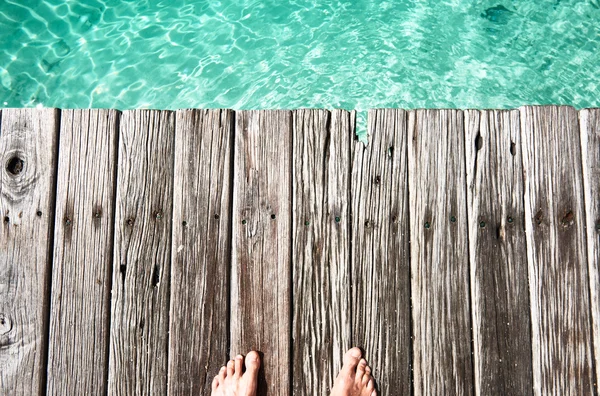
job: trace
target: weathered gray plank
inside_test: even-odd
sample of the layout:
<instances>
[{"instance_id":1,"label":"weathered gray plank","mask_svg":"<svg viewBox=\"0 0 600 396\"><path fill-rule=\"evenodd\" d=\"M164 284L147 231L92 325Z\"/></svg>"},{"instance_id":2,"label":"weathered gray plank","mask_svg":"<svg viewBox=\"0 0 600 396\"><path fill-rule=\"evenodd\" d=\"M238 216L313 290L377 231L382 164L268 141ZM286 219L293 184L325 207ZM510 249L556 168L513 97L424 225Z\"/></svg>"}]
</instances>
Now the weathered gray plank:
<instances>
[{"instance_id":1,"label":"weathered gray plank","mask_svg":"<svg viewBox=\"0 0 600 396\"><path fill-rule=\"evenodd\" d=\"M531 342L529 298L523 203L523 174L520 135L520 119L518 110L465 110L466 161L470 270L473 330L474 368L476 393L483 395L524 395L532 392Z\"/></svg>"},{"instance_id":2,"label":"weathered gray plank","mask_svg":"<svg viewBox=\"0 0 600 396\"><path fill-rule=\"evenodd\" d=\"M259 394L266 392L271 396L290 394L291 292L291 169L292 113L288 111L242 111L236 113L234 168L233 232L231 318L231 355L256 350L263 352L264 375L259 382Z\"/></svg>"},{"instance_id":3,"label":"weathered gray plank","mask_svg":"<svg viewBox=\"0 0 600 396\"><path fill-rule=\"evenodd\" d=\"M472 369L471 344L471 322L469 284L469 260L467 246L467 221L463 113L459 110L415 110L408 113L408 141L410 212L412 300L413 312L414 395L445 394L472 394L474 389Z\"/></svg>"},{"instance_id":4,"label":"weathered gray plank","mask_svg":"<svg viewBox=\"0 0 600 396\"><path fill-rule=\"evenodd\" d=\"M592 394L594 380L592 354L592 338L583 200L581 151L577 111L570 107L562 106L528 107L520 108L523 158L523 166L525 174L525 218L530 288L532 339L533 382L535 394Z\"/></svg>"},{"instance_id":5,"label":"weathered gray plank","mask_svg":"<svg viewBox=\"0 0 600 396\"><path fill-rule=\"evenodd\" d=\"M293 324L293 393L299 395L329 395L331 386L342 363L342 355L350 346L350 314L349 261L350 231L349 202L350 144L352 140L351 119L354 115L346 111L298 110L293 113L293 252L292 256L294 313Z\"/></svg>"},{"instance_id":6,"label":"weathered gray plank","mask_svg":"<svg viewBox=\"0 0 600 396\"><path fill-rule=\"evenodd\" d=\"M600 294L599 290L600 284L599 272L600 256L600 109L584 109L579 112L581 132L581 139L585 204L587 237L588 268L590 280L590 292L592 312L594 359L596 371L596 379L600 377ZM598 391L598 385L596 381L596 388Z\"/></svg>"},{"instance_id":7,"label":"weathered gray plank","mask_svg":"<svg viewBox=\"0 0 600 396\"><path fill-rule=\"evenodd\" d=\"M352 206L352 229L353 343L365 349L366 355L382 395L411 395L411 322L410 299L409 227L407 171L407 115L405 110L381 109L369 111L368 118L369 143L367 147L359 141L354 142L351 186Z\"/></svg>"},{"instance_id":8,"label":"weathered gray plank","mask_svg":"<svg viewBox=\"0 0 600 396\"><path fill-rule=\"evenodd\" d=\"M167 392L167 358L169 318L169 298L173 188L173 177L175 113L167 111L136 110L123 112L120 125L119 156L116 201L115 240L112 291L109 375L109 394L145 395L150 394L163 394Z\"/></svg>"},{"instance_id":9,"label":"weathered gray plank","mask_svg":"<svg viewBox=\"0 0 600 396\"><path fill-rule=\"evenodd\" d=\"M110 304L111 267L113 242L114 188L116 161L118 112L111 110L63 110L61 117L57 185L57 198L50 323L48 370L48 394L58 395L77 394L104 394L106 390Z\"/></svg>"},{"instance_id":10,"label":"weathered gray plank","mask_svg":"<svg viewBox=\"0 0 600 396\"><path fill-rule=\"evenodd\" d=\"M229 270L231 247L231 231L230 227L233 126L233 112L228 110L181 110L177 112L176 124L172 267L169 364L169 395L210 395L211 381L228 358L229 318Z\"/></svg>"},{"instance_id":11,"label":"weathered gray plank","mask_svg":"<svg viewBox=\"0 0 600 396\"><path fill-rule=\"evenodd\" d=\"M0 395L39 395L44 389L48 323L50 262L51 258L51 228L53 221L57 141L59 121L58 111L54 109L5 109L1 111L0 144L0 360Z\"/></svg>"}]
</instances>

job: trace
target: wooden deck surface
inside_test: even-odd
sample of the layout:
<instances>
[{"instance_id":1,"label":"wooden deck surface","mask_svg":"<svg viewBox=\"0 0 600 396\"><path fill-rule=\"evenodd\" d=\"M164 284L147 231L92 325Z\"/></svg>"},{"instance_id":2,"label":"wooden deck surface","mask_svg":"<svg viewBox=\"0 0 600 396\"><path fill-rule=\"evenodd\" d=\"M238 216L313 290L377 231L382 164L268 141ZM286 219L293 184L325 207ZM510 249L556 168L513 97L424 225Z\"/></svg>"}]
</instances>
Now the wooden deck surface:
<instances>
[{"instance_id":1,"label":"wooden deck surface","mask_svg":"<svg viewBox=\"0 0 600 396\"><path fill-rule=\"evenodd\" d=\"M0 115L0 395L210 395L210 381L229 358L254 348L263 354L259 395L328 395L345 350L356 344L364 349L381 395L578 395L597 394L600 371L600 109L577 110L566 106L527 106L513 110L371 110L368 117L369 145L355 139L355 113L341 110L252 111L206 110L153 111L2 109Z\"/></svg>"}]
</instances>

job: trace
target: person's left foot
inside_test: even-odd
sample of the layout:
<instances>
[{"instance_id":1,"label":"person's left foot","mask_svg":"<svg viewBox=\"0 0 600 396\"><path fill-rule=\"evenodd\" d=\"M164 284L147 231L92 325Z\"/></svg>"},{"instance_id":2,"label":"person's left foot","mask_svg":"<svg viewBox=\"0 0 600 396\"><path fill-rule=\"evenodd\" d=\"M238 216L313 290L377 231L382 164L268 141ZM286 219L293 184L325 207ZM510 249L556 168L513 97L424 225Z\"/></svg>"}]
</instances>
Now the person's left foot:
<instances>
[{"instance_id":1,"label":"person's left foot","mask_svg":"<svg viewBox=\"0 0 600 396\"><path fill-rule=\"evenodd\" d=\"M260 358L257 352L253 351L248 353L245 359L245 371L244 368L244 357L239 355L234 359L228 362L227 366L222 367L212 383L212 396L255 396L257 387L257 378L260 365Z\"/></svg>"}]
</instances>

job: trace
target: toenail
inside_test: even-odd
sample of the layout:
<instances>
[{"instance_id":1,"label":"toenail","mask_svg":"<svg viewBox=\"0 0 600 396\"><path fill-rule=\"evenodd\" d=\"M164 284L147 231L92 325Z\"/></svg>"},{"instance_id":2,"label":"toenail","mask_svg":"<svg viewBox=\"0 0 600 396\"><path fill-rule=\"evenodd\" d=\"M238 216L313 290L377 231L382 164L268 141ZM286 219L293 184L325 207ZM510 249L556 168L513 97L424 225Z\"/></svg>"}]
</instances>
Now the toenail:
<instances>
[{"instance_id":1,"label":"toenail","mask_svg":"<svg viewBox=\"0 0 600 396\"><path fill-rule=\"evenodd\" d=\"M243 356L242 355L238 355L237 354L236 359L241 360L239 359L243 359Z\"/></svg>"},{"instance_id":2,"label":"toenail","mask_svg":"<svg viewBox=\"0 0 600 396\"><path fill-rule=\"evenodd\" d=\"M355 357L356 358L362 357L361 356L361 351L357 348L353 348L351 351L351 356Z\"/></svg>"}]
</instances>

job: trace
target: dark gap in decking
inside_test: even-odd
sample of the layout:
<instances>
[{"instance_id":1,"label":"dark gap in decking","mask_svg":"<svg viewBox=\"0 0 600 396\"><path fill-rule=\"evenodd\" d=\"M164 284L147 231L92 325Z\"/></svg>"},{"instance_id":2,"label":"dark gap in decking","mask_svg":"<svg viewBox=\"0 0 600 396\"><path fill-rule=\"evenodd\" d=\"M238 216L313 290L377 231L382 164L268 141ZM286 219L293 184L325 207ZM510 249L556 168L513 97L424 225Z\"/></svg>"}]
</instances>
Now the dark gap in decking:
<instances>
[{"instance_id":1,"label":"dark gap in decking","mask_svg":"<svg viewBox=\"0 0 600 396\"><path fill-rule=\"evenodd\" d=\"M46 268L46 276L43 296L45 316L42 326L42 331L43 337L41 359L42 364L41 375L41 395L47 395L47 389L49 354L51 303L52 283L52 272L54 260L54 243L56 207L56 202L58 182L58 167L60 147L60 132L62 117L62 110L56 109L56 120L54 129L55 139L55 145L53 167L53 178L52 182L49 206L49 217L48 231L49 235L48 240Z\"/></svg>"},{"instance_id":2,"label":"dark gap in decking","mask_svg":"<svg viewBox=\"0 0 600 396\"><path fill-rule=\"evenodd\" d=\"M173 287L172 282L172 277L173 257L172 253L173 248L172 243L175 226L174 221L174 202L175 198L174 191L175 168L177 125L177 115L176 111L173 111L173 132L171 138L171 175L170 179L171 185L170 190L172 199L169 216L171 223L171 231L168 237L168 277L163 273L163 277L167 278L168 291L166 294L166 298L167 334L165 342L166 348L166 352L165 356L166 362L166 368L165 372L166 378L164 386L165 386L165 394L169 393L168 383L171 368L169 362L170 358L169 354L170 350L170 340L171 334L170 330L171 312L171 296ZM159 272L158 266L155 264L153 275L152 283L154 287L158 282L156 276Z\"/></svg>"},{"instance_id":3,"label":"dark gap in decking","mask_svg":"<svg viewBox=\"0 0 600 396\"><path fill-rule=\"evenodd\" d=\"M294 375L293 371L294 361L294 344L293 340L294 326L294 283L293 279L294 273L294 226L293 217L295 198L293 191L294 177L294 132L296 128L293 112L288 111L289 123L289 128L288 132L289 138L289 156L290 154L289 169L290 175L289 179L288 192L291 199L290 209L288 214L290 227L289 230L289 245L290 249L289 262L288 287L289 307L288 312L289 318L288 339L289 351L288 374L290 379L288 384L290 395L293 395L293 383Z\"/></svg>"},{"instance_id":4,"label":"dark gap in decking","mask_svg":"<svg viewBox=\"0 0 600 396\"><path fill-rule=\"evenodd\" d=\"M468 184L469 180L466 176L463 186L464 190L464 195L467 200L464 204L466 208L465 212L467 228L466 239L466 254L468 265L468 272L469 308L470 332L471 362L472 378L473 394L477 394L477 380L475 358L476 351L475 346L474 334L476 330L474 318L475 312L473 298L473 284L476 280L471 278L472 271L471 268L471 258L470 237L471 227L469 226L470 212L470 208L468 202L469 191L468 190ZM463 174L467 175L468 152L467 145L468 145L466 133L466 120L465 113L461 111L463 129L458 133L462 133L463 139ZM479 115L479 120L478 131L475 143L476 147L474 160L475 170L474 182L476 182L477 166L477 156L483 144L481 134L481 118L483 115L480 110Z\"/></svg>"},{"instance_id":5,"label":"dark gap in decking","mask_svg":"<svg viewBox=\"0 0 600 396\"><path fill-rule=\"evenodd\" d=\"M115 266L114 259L116 222L117 202L118 175L119 153L120 129L122 112L117 110L116 115L115 126L114 151L115 164L113 172L113 193L112 200L113 206L110 227L110 246L111 256L108 262L108 273L106 297L107 297L107 311L106 315L107 337L105 356L106 356L104 377L105 391L105 395L108 396L108 387L110 363L110 349L112 308L112 301L113 274ZM124 273L121 275L124 277Z\"/></svg>"},{"instance_id":6,"label":"dark gap in decking","mask_svg":"<svg viewBox=\"0 0 600 396\"><path fill-rule=\"evenodd\" d=\"M352 209L353 205L353 189L352 176L354 169L354 158L353 154L357 142L356 137L356 112L354 111L349 113L350 137L350 141L348 145L348 162L349 170L347 176L348 195L347 196L347 207L348 241L348 258L349 262L347 267L348 283L348 322L350 327L349 332L349 345L354 346L353 304L353 296L354 292L353 287L353 280L352 273L354 265L353 246L353 213Z\"/></svg>"},{"instance_id":7,"label":"dark gap in decking","mask_svg":"<svg viewBox=\"0 0 600 396\"><path fill-rule=\"evenodd\" d=\"M413 372L414 363L413 359L414 355L414 334L413 317L412 294L412 285L411 242L411 222L410 199L409 166L408 155L409 157L409 133L408 126L409 111L404 111L404 123L405 159L405 164L404 181L406 188L406 199L402 201L407 213L407 229L408 245L406 254L407 260L407 266L409 274L409 280L408 284L409 288L409 313L409 327L410 341L409 345L410 383L409 387L411 396L414 396L414 370Z\"/></svg>"},{"instance_id":8,"label":"dark gap in decking","mask_svg":"<svg viewBox=\"0 0 600 396\"><path fill-rule=\"evenodd\" d=\"M235 139L237 131L236 126L236 111L232 110L229 115L230 121L230 130L229 143L230 147L229 166L230 171L229 174L230 183L229 188L229 195L230 195L228 211L229 211L229 217L228 232L229 238L228 255L229 261L226 266L226 287L227 291L226 295L227 299L226 304L227 304L226 313L227 311L226 326L226 340L227 354L231 354L231 303L233 262L233 251L235 244L235 236L233 232L234 210L233 212L234 189L234 175Z\"/></svg>"}]
</instances>

